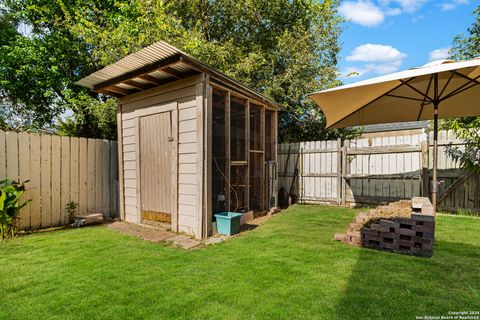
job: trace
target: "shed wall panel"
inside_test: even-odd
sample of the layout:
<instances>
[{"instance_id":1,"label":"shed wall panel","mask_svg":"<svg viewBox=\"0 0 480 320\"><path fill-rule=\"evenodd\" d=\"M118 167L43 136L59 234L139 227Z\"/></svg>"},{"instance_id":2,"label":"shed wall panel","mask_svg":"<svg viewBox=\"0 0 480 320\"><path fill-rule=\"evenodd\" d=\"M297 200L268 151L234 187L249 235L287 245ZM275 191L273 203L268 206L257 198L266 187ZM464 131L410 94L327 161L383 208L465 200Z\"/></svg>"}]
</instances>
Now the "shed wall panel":
<instances>
[{"instance_id":1,"label":"shed wall panel","mask_svg":"<svg viewBox=\"0 0 480 320\"><path fill-rule=\"evenodd\" d=\"M138 194L141 193L139 165L138 129L135 125L141 117L167 111L178 110L177 125L178 156L176 165L177 171L178 197L176 227L172 225L172 229L191 234L201 238L201 227L200 223L202 212L202 208L198 206L199 193L202 186L196 178L197 174L197 163L202 162L203 154L199 154L202 142L198 141L198 130L202 130L202 119L197 119L199 104L197 85L200 78L194 83L187 83L187 87L179 87L174 90L170 87L168 92L157 91L155 95L150 94L144 98L138 96L132 102L127 99L122 100L122 114L123 166L123 176L125 211L125 220L133 222L140 222L140 200Z\"/></svg>"}]
</instances>

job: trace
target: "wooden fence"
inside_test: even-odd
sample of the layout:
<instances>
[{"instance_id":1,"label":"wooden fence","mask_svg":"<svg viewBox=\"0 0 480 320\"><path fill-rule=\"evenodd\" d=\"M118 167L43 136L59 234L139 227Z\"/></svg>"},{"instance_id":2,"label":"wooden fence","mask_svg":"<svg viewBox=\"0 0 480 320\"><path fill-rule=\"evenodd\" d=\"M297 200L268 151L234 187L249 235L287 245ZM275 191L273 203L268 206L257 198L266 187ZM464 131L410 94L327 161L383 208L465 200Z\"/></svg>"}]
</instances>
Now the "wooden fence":
<instances>
[{"instance_id":1,"label":"wooden fence","mask_svg":"<svg viewBox=\"0 0 480 320\"><path fill-rule=\"evenodd\" d=\"M358 139L348 140L305 142L279 145L279 187L284 187L288 191L292 188L301 203L331 203L355 205L374 205L422 195L426 196L430 194L430 188L432 169L432 137L423 132L404 132L368 134ZM439 135L439 146L438 178L441 183L438 190L438 205L441 210L469 209L480 210L480 176L462 171L453 159L448 156L447 148L454 146L463 147L465 143L454 138L451 132L441 131ZM292 185L297 156L298 158L298 180Z\"/></svg>"},{"instance_id":2,"label":"wooden fence","mask_svg":"<svg viewBox=\"0 0 480 320\"><path fill-rule=\"evenodd\" d=\"M28 191L24 194L23 199L32 199L32 203L20 211L19 229L35 229L65 224L68 218L65 208L70 201L78 204L77 213L82 214L89 212L100 212L107 216L117 216L118 191L118 175L117 142L108 140L65 137L43 134L45 135L0 131L0 178L31 180L27 184Z\"/></svg>"}]
</instances>

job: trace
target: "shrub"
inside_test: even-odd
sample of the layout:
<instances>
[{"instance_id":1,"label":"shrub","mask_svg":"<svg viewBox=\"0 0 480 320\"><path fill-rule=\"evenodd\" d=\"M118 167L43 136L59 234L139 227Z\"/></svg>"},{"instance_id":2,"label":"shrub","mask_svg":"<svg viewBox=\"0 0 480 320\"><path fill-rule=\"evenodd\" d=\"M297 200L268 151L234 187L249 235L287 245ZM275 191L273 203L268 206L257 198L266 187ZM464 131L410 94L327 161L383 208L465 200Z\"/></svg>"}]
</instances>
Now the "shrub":
<instances>
[{"instance_id":1,"label":"shrub","mask_svg":"<svg viewBox=\"0 0 480 320\"><path fill-rule=\"evenodd\" d=\"M71 201L67 203L65 209L67 214L68 222L69 223L73 223L75 220L76 212L78 205L79 204L72 201Z\"/></svg>"},{"instance_id":2,"label":"shrub","mask_svg":"<svg viewBox=\"0 0 480 320\"><path fill-rule=\"evenodd\" d=\"M29 181L23 182L8 179L0 181L0 231L2 239L13 237L17 230L17 222L20 209L29 204L32 200L28 200L20 204L20 198L25 191L25 183Z\"/></svg>"}]
</instances>

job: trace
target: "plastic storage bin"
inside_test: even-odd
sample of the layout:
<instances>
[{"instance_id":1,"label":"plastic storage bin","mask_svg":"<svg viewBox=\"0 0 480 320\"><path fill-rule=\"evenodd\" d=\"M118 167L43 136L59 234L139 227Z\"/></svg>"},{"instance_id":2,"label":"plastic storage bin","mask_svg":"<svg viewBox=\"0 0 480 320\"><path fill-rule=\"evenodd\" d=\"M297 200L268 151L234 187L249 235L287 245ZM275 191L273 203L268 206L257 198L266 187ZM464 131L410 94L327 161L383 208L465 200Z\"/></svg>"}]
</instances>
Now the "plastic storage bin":
<instances>
[{"instance_id":1,"label":"plastic storage bin","mask_svg":"<svg viewBox=\"0 0 480 320\"><path fill-rule=\"evenodd\" d=\"M216 219L217 223L217 229L219 233L226 235L232 235L236 234L240 232L240 219L242 215L241 213L229 212L221 212L223 213L219 213L215 214Z\"/></svg>"}]
</instances>

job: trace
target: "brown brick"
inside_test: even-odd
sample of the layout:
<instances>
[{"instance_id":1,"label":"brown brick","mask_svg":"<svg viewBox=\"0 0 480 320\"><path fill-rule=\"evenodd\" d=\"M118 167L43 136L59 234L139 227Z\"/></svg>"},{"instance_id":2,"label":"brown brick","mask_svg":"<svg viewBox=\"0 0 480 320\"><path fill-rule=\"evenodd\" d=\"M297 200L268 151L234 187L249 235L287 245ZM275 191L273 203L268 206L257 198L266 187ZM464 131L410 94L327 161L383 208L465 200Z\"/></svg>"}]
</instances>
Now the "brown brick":
<instances>
[{"instance_id":1,"label":"brown brick","mask_svg":"<svg viewBox=\"0 0 480 320\"><path fill-rule=\"evenodd\" d=\"M434 228L435 226L435 222L424 221L423 224L424 227L430 227Z\"/></svg>"},{"instance_id":2,"label":"brown brick","mask_svg":"<svg viewBox=\"0 0 480 320\"><path fill-rule=\"evenodd\" d=\"M371 224L370 228L373 230L375 230L381 232L388 232L390 231L390 227L385 225L377 224Z\"/></svg>"},{"instance_id":3,"label":"brown brick","mask_svg":"<svg viewBox=\"0 0 480 320\"><path fill-rule=\"evenodd\" d=\"M420 241L422 244L433 245L434 240L432 239L426 238L422 238Z\"/></svg>"},{"instance_id":4,"label":"brown brick","mask_svg":"<svg viewBox=\"0 0 480 320\"><path fill-rule=\"evenodd\" d=\"M381 238L379 236L367 235L365 237L366 240L381 241Z\"/></svg>"},{"instance_id":5,"label":"brown brick","mask_svg":"<svg viewBox=\"0 0 480 320\"><path fill-rule=\"evenodd\" d=\"M395 234L410 236L414 236L416 235L416 231L415 230L399 228L395 230Z\"/></svg>"},{"instance_id":6,"label":"brown brick","mask_svg":"<svg viewBox=\"0 0 480 320\"><path fill-rule=\"evenodd\" d=\"M379 234L379 232L374 230L372 230L368 228L362 228L361 232L363 235L367 235L378 236Z\"/></svg>"},{"instance_id":7,"label":"brown brick","mask_svg":"<svg viewBox=\"0 0 480 320\"><path fill-rule=\"evenodd\" d=\"M433 222L435 218L433 214L432 215L420 213L412 213L412 220L419 221Z\"/></svg>"},{"instance_id":8,"label":"brown brick","mask_svg":"<svg viewBox=\"0 0 480 320\"><path fill-rule=\"evenodd\" d=\"M431 244L433 243L433 239L429 238L418 237L414 237L413 236L412 241L417 242L424 244Z\"/></svg>"},{"instance_id":9,"label":"brown brick","mask_svg":"<svg viewBox=\"0 0 480 320\"><path fill-rule=\"evenodd\" d=\"M433 233L434 231L434 227L427 226L421 225L417 225L412 229L418 232L422 232Z\"/></svg>"},{"instance_id":10,"label":"brown brick","mask_svg":"<svg viewBox=\"0 0 480 320\"><path fill-rule=\"evenodd\" d=\"M401 240L397 240L396 244L397 243L400 246L413 247L414 244L413 241Z\"/></svg>"},{"instance_id":11,"label":"brown brick","mask_svg":"<svg viewBox=\"0 0 480 320\"><path fill-rule=\"evenodd\" d=\"M434 238L434 233L423 233L423 238L427 238L432 239Z\"/></svg>"},{"instance_id":12,"label":"brown brick","mask_svg":"<svg viewBox=\"0 0 480 320\"><path fill-rule=\"evenodd\" d=\"M422 205L421 212L423 214L434 215L435 213L433 205L424 205L423 207Z\"/></svg>"},{"instance_id":13,"label":"brown brick","mask_svg":"<svg viewBox=\"0 0 480 320\"><path fill-rule=\"evenodd\" d=\"M422 247L423 250L433 250L433 244L423 244Z\"/></svg>"},{"instance_id":14,"label":"brown brick","mask_svg":"<svg viewBox=\"0 0 480 320\"><path fill-rule=\"evenodd\" d=\"M401 218L396 218L395 221L400 224L410 225L414 225L417 223L411 219Z\"/></svg>"},{"instance_id":15,"label":"brown brick","mask_svg":"<svg viewBox=\"0 0 480 320\"><path fill-rule=\"evenodd\" d=\"M394 238L394 234L387 232L380 232L379 235L384 238L388 238L392 239Z\"/></svg>"},{"instance_id":16,"label":"brown brick","mask_svg":"<svg viewBox=\"0 0 480 320\"><path fill-rule=\"evenodd\" d=\"M390 228L399 228L399 223L398 223L394 221L383 219L381 219L380 222L381 225L388 226Z\"/></svg>"},{"instance_id":17,"label":"brown brick","mask_svg":"<svg viewBox=\"0 0 480 320\"><path fill-rule=\"evenodd\" d=\"M425 197L414 197L411 199L412 207L412 208L416 208L420 209L424 206L432 205L429 199L430 198Z\"/></svg>"}]
</instances>

